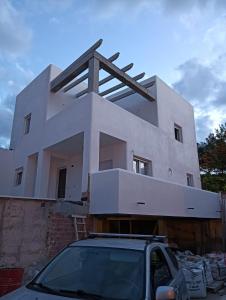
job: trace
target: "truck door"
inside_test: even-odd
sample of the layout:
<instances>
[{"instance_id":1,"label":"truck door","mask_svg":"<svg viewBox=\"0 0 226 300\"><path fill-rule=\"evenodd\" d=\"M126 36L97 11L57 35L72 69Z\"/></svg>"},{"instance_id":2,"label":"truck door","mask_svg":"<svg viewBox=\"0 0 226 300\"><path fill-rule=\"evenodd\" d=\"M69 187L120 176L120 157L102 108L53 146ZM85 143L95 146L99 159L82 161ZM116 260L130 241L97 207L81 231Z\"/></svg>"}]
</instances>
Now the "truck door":
<instances>
[{"instance_id":1,"label":"truck door","mask_svg":"<svg viewBox=\"0 0 226 300\"><path fill-rule=\"evenodd\" d=\"M150 257L150 279L151 299L155 300L155 297L156 291L159 286L170 286L174 287L177 292L177 280L176 282L173 274L172 273L167 260L163 252L160 247L155 247L151 250ZM179 295L179 293L177 293L177 297L176 300L180 300Z\"/></svg>"}]
</instances>

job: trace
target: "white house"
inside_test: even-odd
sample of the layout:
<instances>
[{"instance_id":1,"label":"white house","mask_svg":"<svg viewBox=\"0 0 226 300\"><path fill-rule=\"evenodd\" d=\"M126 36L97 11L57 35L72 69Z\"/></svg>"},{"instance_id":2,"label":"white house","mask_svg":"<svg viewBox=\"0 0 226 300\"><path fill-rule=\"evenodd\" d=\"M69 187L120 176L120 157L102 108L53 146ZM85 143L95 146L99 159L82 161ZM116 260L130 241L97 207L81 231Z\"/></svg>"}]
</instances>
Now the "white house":
<instances>
[{"instance_id":1,"label":"white house","mask_svg":"<svg viewBox=\"0 0 226 300\"><path fill-rule=\"evenodd\" d=\"M131 78L126 72L132 65L120 69L112 62L118 58L118 53L107 59L96 50L101 42L99 41L62 72L57 66L50 65L23 90L17 97L11 140L10 150L0 150L0 194L5 195L25 197L59 199L63 201L81 201L89 209L89 213L94 215L125 216L129 215L190 217L207 218L219 218L219 200L217 194L201 190L193 110L192 106L159 78L155 76L138 83L137 79L142 78L144 73ZM115 78L121 82L114 87L104 86ZM101 72L109 73L105 78L101 77Z\"/></svg>"}]
</instances>

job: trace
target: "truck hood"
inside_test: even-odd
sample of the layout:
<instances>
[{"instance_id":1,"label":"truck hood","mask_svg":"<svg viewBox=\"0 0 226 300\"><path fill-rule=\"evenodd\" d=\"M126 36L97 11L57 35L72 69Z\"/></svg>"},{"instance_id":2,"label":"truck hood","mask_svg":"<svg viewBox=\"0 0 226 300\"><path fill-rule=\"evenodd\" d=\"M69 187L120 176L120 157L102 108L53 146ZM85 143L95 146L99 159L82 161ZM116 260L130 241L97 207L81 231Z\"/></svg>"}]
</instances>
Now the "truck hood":
<instances>
[{"instance_id":1,"label":"truck hood","mask_svg":"<svg viewBox=\"0 0 226 300\"><path fill-rule=\"evenodd\" d=\"M81 298L72 298L54 295L53 295L46 293L40 292L26 288L27 287L22 287L6 295L1 297L1 300L67 300L71 299L76 300L81 300Z\"/></svg>"}]
</instances>

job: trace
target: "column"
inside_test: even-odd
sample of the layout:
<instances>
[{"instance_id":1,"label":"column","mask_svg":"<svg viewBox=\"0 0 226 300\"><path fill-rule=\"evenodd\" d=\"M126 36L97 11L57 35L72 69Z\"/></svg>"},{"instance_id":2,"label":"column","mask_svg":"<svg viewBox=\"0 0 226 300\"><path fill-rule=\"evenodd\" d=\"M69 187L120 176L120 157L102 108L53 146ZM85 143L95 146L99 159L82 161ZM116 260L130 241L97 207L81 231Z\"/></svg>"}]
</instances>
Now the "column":
<instances>
[{"instance_id":1,"label":"column","mask_svg":"<svg viewBox=\"0 0 226 300\"><path fill-rule=\"evenodd\" d=\"M90 174L98 171L99 169L99 135L100 137L99 131L95 130L92 130L84 132L83 157L83 161L82 180L82 191L83 193L88 191L89 189L89 176Z\"/></svg>"},{"instance_id":2,"label":"column","mask_svg":"<svg viewBox=\"0 0 226 300\"><path fill-rule=\"evenodd\" d=\"M35 188L35 197L40 198L47 198L48 196L48 188L50 172L50 168L51 156L50 152L46 150L42 150L39 152L38 159L37 172Z\"/></svg>"},{"instance_id":3,"label":"column","mask_svg":"<svg viewBox=\"0 0 226 300\"><path fill-rule=\"evenodd\" d=\"M127 141L126 146L126 169L129 171L133 171L133 160L134 152L131 147L128 143Z\"/></svg>"}]
</instances>

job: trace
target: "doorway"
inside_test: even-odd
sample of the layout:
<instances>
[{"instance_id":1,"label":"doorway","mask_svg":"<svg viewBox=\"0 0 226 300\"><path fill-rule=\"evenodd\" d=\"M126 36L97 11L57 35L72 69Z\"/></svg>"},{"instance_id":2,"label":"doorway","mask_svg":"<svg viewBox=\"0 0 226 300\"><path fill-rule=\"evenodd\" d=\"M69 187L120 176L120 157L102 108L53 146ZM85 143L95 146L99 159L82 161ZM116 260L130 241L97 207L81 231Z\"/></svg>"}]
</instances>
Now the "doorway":
<instances>
[{"instance_id":1,"label":"doorway","mask_svg":"<svg viewBox=\"0 0 226 300\"><path fill-rule=\"evenodd\" d=\"M60 170L59 168L58 179L57 198L59 199L63 199L65 198L66 186L67 169L66 168L62 168Z\"/></svg>"}]
</instances>

